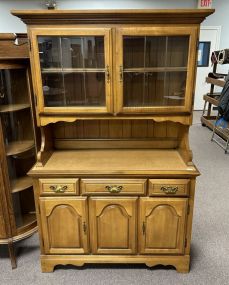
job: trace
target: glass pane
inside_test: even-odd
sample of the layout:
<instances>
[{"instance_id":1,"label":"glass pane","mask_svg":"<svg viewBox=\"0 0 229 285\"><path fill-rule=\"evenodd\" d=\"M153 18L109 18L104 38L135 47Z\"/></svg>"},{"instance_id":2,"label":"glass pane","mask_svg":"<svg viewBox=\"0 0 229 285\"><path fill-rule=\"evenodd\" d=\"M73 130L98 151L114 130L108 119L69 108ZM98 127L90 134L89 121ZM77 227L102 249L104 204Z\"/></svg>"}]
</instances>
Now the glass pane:
<instances>
[{"instance_id":1,"label":"glass pane","mask_svg":"<svg viewBox=\"0 0 229 285\"><path fill-rule=\"evenodd\" d=\"M21 108L29 107L29 102L27 85L26 72L24 69L19 69L13 70L8 69L10 70L0 70L0 112L5 112L10 110L10 107L12 110L16 108L17 110ZM18 90L22 90L24 91L19 94ZM27 104L27 106L24 105Z\"/></svg>"},{"instance_id":2,"label":"glass pane","mask_svg":"<svg viewBox=\"0 0 229 285\"><path fill-rule=\"evenodd\" d=\"M2 113L1 117L2 121L3 133L5 141L6 147L9 143L18 141L19 142L27 140L33 140L32 124L30 111L29 109L27 110L12 112Z\"/></svg>"},{"instance_id":3,"label":"glass pane","mask_svg":"<svg viewBox=\"0 0 229 285\"><path fill-rule=\"evenodd\" d=\"M168 38L168 44L167 57L167 61L166 66L173 67L187 67L188 60L189 42L189 36L171 36L169 37Z\"/></svg>"},{"instance_id":4,"label":"glass pane","mask_svg":"<svg viewBox=\"0 0 229 285\"><path fill-rule=\"evenodd\" d=\"M84 64L85 68L103 68L105 67L104 56L104 41L103 37L86 37L82 40L84 40L84 44L83 45L84 49L83 54L84 52Z\"/></svg>"},{"instance_id":5,"label":"glass pane","mask_svg":"<svg viewBox=\"0 0 229 285\"><path fill-rule=\"evenodd\" d=\"M165 102L165 105L172 106L180 106L184 105L185 101L185 97L186 81L187 73L185 72L168 72L166 75L165 93L164 97L168 100Z\"/></svg>"},{"instance_id":6,"label":"glass pane","mask_svg":"<svg viewBox=\"0 0 229 285\"><path fill-rule=\"evenodd\" d=\"M25 69L10 69L6 70L0 70L0 117L2 129L2 134L5 145L5 152L7 160L9 182L11 187L13 206L15 218L16 226L19 227L29 224L36 220L33 194L32 181L27 175L27 173L35 163L35 155L32 122L28 89L26 71Z\"/></svg>"},{"instance_id":7,"label":"glass pane","mask_svg":"<svg viewBox=\"0 0 229 285\"><path fill-rule=\"evenodd\" d=\"M79 37L74 37L76 38L60 38L62 51L62 61L61 63L63 68L83 68L84 66L83 47L83 39Z\"/></svg>"},{"instance_id":8,"label":"glass pane","mask_svg":"<svg viewBox=\"0 0 229 285\"><path fill-rule=\"evenodd\" d=\"M105 106L105 66L104 43L104 36L87 36L79 37L75 36L73 37L38 37L40 57L44 98L45 106L49 107L74 106ZM55 53L54 60L52 54L53 48Z\"/></svg>"},{"instance_id":9,"label":"glass pane","mask_svg":"<svg viewBox=\"0 0 229 285\"><path fill-rule=\"evenodd\" d=\"M60 38L56 37L39 37L38 44L39 48L39 52L41 68L60 68L61 66L61 43Z\"/></svg>"},{"instance_id":10,"label":"glass pane","mask_svg":"<svg viewBox=\"0 0 229 285\"><path fill-rule=\"evenodd\" d=\"M145 55L144 53L145 49L145 37L133 37L125 36L123 39L123 44L124 68L131 68L135 67L136 68L140 67L144 67Z\"/></svg>"},{"instance_id":11,"label":"glass pane","mask_svg":"<svg viewBox=\"0 0 229 285\"><path fill-rule=\"evenodd\" d=\"M127 72L129 73L124 73L124 95L125 93L124 100L124 106L128 107L129 106L133 106L131 107L138 106L142 106L142 104L144 104L144 78L144 74L142 73L131 73Z\"/></svg>"},{"instance_id":12,"label":"glass pane","mask_svg":"<svg viewBox=\"0 0 229 285\"><path fill-rule=\"evenodd\" d=\"M153 37L146 37L145 39L146 43L145 56L145 63L144 67L165 67L166 65L166 41L167 37L155 36Z\"/></svg>"},{"instance_id":13,"label":"glass pane","mask_svg":"<svg viewBox=\"0 0 229 285\"><path fill-rule=\"evenodd\" d=\"M186 82L186 72L147 72L143 73L125 72L124 75L124 107L139 107L162 106L180 106L184 105L184 101Z\"/></svg>"},{"instance_id":14,"label":"glass pane","mask_svg":"<svg viewBox=\"0 0 229 285\"><path fill-rule=\"evenodd\" d=\"M64 76L62 73L56 72L54 73L43 73L42 76L43 88L44 100L45 106L53 106L51 107L60 106L65 106L65 97L64 80Z\"/></svg>"},{"instance_id":15,"label":"glass pane","mask_svg":"<svg viewBox=\"0 0 229 285\"><path fill-rule=\"evenodd\" d=\"M189 46L189 36L155 36L133 37L126 36L123 38L124 62L124 68L131 68L170 67L186 67L187 65L188 54Z\"/></svg>"},{"instance_id":16,"label":"glass pane","mask_svg":"<svg viewBox=\"0 0 229 285\"><path fill-rule=\"evenodd\" d=\"M85 105L94 106L101 106L105 105L105 74L103 73L85 73L86 97L86 101Z\"/></svg>"},{"instance_id":17,"label":"glass pane","mask_svg":"<svg viewBox=\"0 0 229 285\"><path fill-rule=\"evenodd\" d=\"M18 228L28 225L36 221L35 206L33 194L33 190L34 189L30 188L29 189L16 193L12 194L13 207L14 211L16 226Z\"/></svg>"},{"instance_id":18,"label":"glass pane","mask_svg":"<svg viewBox=\"0 0 229 285\"><path fill-rule=\"evenodd\" d=\"M185 103L185 96L187 69L189 46L189 36L142 36L138 37L124 36L123 41L124 59L123 57L124 69L123 68L124 76L123 86L124 98L124 107L137 107L164 106L183 106Z\"/></svg>"},{"instance_id":19,"label":"glass pane","mask_svg":"<svg viewBox=\"0 0 229 285\"><path fill-rule=\"evenodd\" d=\"M43 74L42 78L44 83L43 90L45 102L45 106L51 107L70 106L105 106L105 72L69 72L67 73L47 74Z\"/></svg>"}]
</instances>

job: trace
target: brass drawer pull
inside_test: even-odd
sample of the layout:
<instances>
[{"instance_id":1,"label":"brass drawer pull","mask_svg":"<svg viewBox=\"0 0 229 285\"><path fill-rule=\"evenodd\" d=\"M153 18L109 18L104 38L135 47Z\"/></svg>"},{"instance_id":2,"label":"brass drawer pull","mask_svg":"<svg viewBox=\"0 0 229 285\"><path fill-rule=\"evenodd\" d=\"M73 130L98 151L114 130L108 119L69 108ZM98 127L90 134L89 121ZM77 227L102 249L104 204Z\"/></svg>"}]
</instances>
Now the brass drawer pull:
<instances>
[{"instance_id":1,"label":"brass drawer pull","mask_svg":"<svg viewBox=\"0 0 229 285\"><path fill-rule=\"evenodd\" d=\"M111 185L109 187L109 185L105 187L110 193L117 193L121 192L121 191L123 188L123 186Z\"/></svg>"},{"instance_id":2,"label":"brass drawer pull","mask_svg":"<svg viewBox=\"0 0 229 285\"><path fill-rule=\"evenodd\" d=\"M49 187L53 192L58 193L63 193L67 190L68 186L67 185L63 186L59 185L54 185L56 186L51 186Z\"/></svg>"},{"instance_id":3,"label":"brass drawer pull","mask_svg":"<svg viewBox=\"0 0 229 285\"><path fill-rule=\"evenodd\" d=\"M178 190L178 186L162 186L161 188L161 192L162 191L167 194L175 194Z\"/></svg>"}]
</instances>

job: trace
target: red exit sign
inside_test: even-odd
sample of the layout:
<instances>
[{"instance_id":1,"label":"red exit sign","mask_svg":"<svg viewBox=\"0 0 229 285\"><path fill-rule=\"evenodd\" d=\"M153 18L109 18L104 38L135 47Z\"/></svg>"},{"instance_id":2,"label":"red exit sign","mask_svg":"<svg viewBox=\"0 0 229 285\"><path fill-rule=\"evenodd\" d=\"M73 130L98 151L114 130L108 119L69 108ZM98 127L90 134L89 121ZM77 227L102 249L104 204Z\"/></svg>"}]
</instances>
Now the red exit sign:
<instances>
[{"instance_id":1,"label":"red exit sign","mask_svg":"<svg viewBox=\"0 0 229 285\"><path fill-rule=\"evenodd\" d=\"M198 8L211 8L212 6L212 0L199 0L198 3Z\"/></svg>"}]
</instances>

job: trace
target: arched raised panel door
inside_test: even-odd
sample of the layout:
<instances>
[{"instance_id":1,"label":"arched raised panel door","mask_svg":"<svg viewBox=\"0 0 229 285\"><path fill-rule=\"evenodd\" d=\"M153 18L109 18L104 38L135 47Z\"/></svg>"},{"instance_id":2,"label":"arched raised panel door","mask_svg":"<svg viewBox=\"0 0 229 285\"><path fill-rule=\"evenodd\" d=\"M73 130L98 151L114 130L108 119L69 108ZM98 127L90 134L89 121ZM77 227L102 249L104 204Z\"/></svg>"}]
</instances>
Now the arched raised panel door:
<instances>
[{"instance_id":1,"label":"arched raised panel door","mask_svg":"<svg viewBox=\"0 0 229 285\"><path fill-rule=\"evenodd\" d=\"M136 204L137 198L117 198L119 197L111 198L96 198L90 198L90 229L92 233L91 238L91 242L92 252L98 254L119 254L123 253L128 254L132 254L136 252Z\"/></svg>"},{"instance_id":2,"label":"arched raised panel door","mask_svg":"<svg viewBox=\"0 0 229 285\"><path fill-rule=\"evenodd\" d=\"M66 253L65 254L71 253L82 254L88 252L88 236L86 199L87 198L67 198L57 197L55 198L41 198L40 201L41 211L42 227L44 239L44 245L45 253L56 254Z\"/></svg>"},{"instance_id":3,"label":"arched raised panel door","mask_svg":"<svg viewBox=\"0 0 229 285\"><path fill-rule=\"evenodd\" d=\"M150 253L167 254L171 253L178 254L182 254L184 250L185 233L186 221L187 208L188 202L186 198L140 198L140 219L139 223L140 249L140 253Z\"/></svg>"}]
</instances>

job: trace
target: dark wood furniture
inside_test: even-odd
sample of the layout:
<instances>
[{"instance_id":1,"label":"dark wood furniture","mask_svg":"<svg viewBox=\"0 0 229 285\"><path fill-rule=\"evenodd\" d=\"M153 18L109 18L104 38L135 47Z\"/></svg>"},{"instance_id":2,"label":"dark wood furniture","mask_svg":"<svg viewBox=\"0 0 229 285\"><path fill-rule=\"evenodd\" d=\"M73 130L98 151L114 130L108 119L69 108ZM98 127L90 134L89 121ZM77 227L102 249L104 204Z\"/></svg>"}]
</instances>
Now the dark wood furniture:
<instances>
[{"instance_id":1,"label":"dark wood furniture","mask_svg":"<svg viewBox=\"0 0 229 285\"><path fill-rule=\"evenodd\" d=\"M225 80L223 79L217 79L209 77L206 77L206 83L212 84L210 86L210 92L207 94L203 96L203 98L205 102L201 119L202 126L206 126L213 131L211 140L217 143L220 147L224 149L225 153L226 154L227 154L229 145L229 123L224 122L223 126L221 126L218 121L218 126L216 123L220 118L217 108L220 99L221 93L222 92L213 92L215 91L215 87L219 87L223 88L225 84ZM217 67L217 63L215 63L213 67L213 73L216 73Z\"/></svg>"},{"instance_id":2,"label":"dark wood furniture","mask_svg":"<svg viewBox=\"0 0 229 285\"><path fill-rule=\"evenodd\" d=\"M215 87L224 87L225 81L222 79L217 79L209 77L206 77L206 83L210 84L210 92L206 94L203 97L204 102L205 100L203 111L201 118L201 122L203 126L206 126L213 130L215 121L217 117L217 114L213 114L214 108L218 106L218 102L221 93L215 91ZM213 73L217 72L217 64L216 62L213 66Z\"/></svg>"},{"instance_id":3,"label":"dark wood furniture","mask_svg":"<svg viewBox=\"0 0 229 285\"><path fill-rule=\"evenodd\" d=\"M40 237L42 272L51 272L57 264L70 264L81 266L86 263L144 263L150 267L159 264L172 265L180 272L189 272L191 234L195 186L195 179L200 174L192 162L192 153L189 147L188 139L189 127L192 122L192 111L196 69L196 56L200 23L214 10L108 10L72 11L55 11L11 11L28 25L28 32L31 45L31 56L33 83L37 103L36 112L42 135L42 144L37 163L29 173L33 177Z\"/></svg>"},{"instance_id":4,"label":"dark wood furniture","mask_svg":"<svg viewBox=\"0 0 229 285\"><path fill-rule=\"evenodd\" d=\"M37 231L32 179L27 174L28 170L32 167L36 160L36 154L34 134L34 121L32 115L31 108L32 104L31 100L31 86L29 66L29 59L27 35L21 34L17 35L13 34L0 34L0 245L4 244L8 245L12 268L16 268L16 260L14 252L13 243L30 236Z\"/></svg>"}]
</instances>

